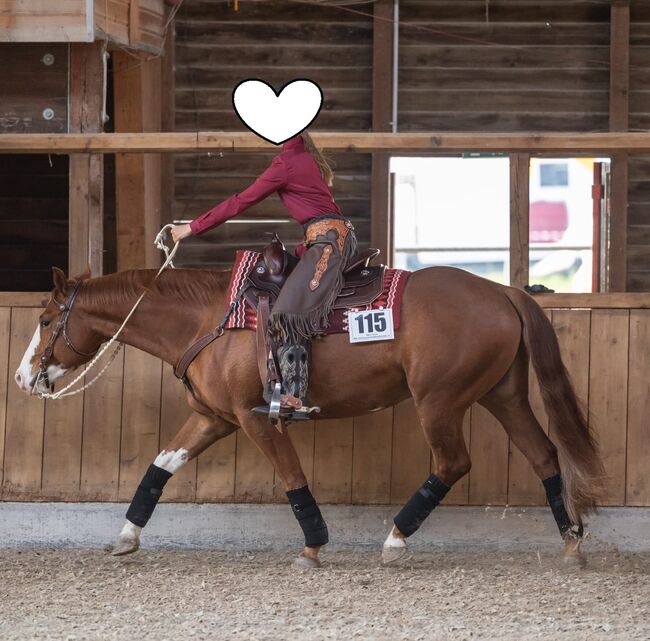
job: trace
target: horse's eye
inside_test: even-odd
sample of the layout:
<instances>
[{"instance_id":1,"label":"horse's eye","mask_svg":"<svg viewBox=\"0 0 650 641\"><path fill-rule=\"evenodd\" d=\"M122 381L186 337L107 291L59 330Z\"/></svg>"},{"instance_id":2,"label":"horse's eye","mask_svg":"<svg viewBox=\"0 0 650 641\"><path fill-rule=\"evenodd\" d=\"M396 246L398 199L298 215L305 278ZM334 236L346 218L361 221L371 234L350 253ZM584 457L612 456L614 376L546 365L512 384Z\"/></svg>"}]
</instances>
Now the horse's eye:
<instances>
[{"instance_id":1,"label":"horse's eye","mask_svg":"<svg viewBox=\"0 0 650 641\"><path fill-rule=\"evenodd\" d=\"M49 326L50 325L50 321L48 320L41 320L40 322L40 326L43 328L45 328Z\"/></svg>"}]
</instances>

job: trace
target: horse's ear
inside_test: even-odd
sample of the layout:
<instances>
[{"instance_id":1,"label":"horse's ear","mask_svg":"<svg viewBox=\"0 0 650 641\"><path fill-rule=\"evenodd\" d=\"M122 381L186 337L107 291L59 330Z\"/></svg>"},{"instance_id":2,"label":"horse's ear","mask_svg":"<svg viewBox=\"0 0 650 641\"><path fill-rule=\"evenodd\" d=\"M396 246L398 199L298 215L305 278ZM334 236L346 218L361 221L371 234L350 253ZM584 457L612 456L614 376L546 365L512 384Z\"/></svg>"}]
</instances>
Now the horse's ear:
<instances>
[{"instance_id":1,"label":"horse's ear","mask_svg":"<svg viewBox=\"0 0 650 641\"><path fill-rule=\"evenodd\" d=\"M55 290L59 292L65 296L68 292L68 282L67 278L65 274L60 268L56 267L52 267L53 275L53 279Z\"/></svg>"},{"instance_id":2,"label":"horse's ear","mask_svg":"<svg viewBox=\"0 0 650 641\"><path fill-rule=\"evenodd\" d=\"M75 277L74 280L76 281L89 279L91 276L91 269L90 264L87 264L87 265L83 273Z\"/></svg>"}]
</instances>

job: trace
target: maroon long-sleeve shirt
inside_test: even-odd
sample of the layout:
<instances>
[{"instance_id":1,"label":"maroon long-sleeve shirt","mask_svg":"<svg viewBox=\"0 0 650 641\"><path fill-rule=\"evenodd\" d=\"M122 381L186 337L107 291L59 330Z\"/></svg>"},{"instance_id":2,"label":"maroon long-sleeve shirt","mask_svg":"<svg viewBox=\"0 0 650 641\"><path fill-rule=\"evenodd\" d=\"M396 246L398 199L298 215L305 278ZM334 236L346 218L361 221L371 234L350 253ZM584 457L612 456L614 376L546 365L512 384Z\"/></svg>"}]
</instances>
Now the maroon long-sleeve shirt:
<instances>
[{"instance_id":1,"label":"maroon long-sleeve shirt","mask_svg":"<svg viewBox=\"0 0 650 641\"><path fill-rule=\"evenodd\" d=\"M270 165L253 184L240 193L234 195L192 221L189 225L194 235L199 235L235 216L275 192L288 210L292 217L302 224L317 216L330 213L341 214L340 210L334 200L330 189L323 180L314 157L305 149L303 139L299 135L282 144L282 152L275 157Z\"/></svg>"}]
</instances>

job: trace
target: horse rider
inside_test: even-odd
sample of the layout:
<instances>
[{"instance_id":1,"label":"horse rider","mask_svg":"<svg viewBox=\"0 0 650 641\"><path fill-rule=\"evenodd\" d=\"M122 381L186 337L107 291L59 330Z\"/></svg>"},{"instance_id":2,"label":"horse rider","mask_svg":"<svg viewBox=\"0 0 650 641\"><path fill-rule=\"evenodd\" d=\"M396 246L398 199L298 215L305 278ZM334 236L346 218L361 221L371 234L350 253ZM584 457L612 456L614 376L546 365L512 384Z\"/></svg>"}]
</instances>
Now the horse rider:
<instances>
[{"instance_id":1,"label":"horse rider","mask_svg":"<svg viewBox=\"0 0 650 641\"><path fill-rule=\"evenodd\" d=\"M193 235L199 235L221 224L276 192L289 213L304 228L304 241L295 251L300 260L286 281L269 316L268 333L277 347L277 357L286 398L282 405L281 415L293 416L292 408L307 404L310 340L324 331L335 300L343 285L343 272L356 252L357 241L352 224L341 212L332 195L333 171L307 132L303 131L283 144L282 150L251 186L229 198L187 224L175 225L170 232L175 242ZM270 407L266 405L254 410L269 414Z\"/></svg>"}]
</instances>

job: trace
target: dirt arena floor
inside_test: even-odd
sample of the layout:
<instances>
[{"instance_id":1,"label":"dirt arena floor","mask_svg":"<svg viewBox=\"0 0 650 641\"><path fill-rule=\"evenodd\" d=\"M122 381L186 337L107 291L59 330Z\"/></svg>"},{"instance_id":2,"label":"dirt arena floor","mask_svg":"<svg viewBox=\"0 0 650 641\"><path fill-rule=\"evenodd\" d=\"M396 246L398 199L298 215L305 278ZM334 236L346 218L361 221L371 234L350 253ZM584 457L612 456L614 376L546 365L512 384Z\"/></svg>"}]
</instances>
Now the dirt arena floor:
<instances>
[{"instance_id":1,"label":"dirt arena floor","mask_svg":"<svg viewBox=\"0 0 650 641\"><path fill-rule=\"evenodd\" d=\"M585 570L566 568L551 552L511 553L482 551L417 553L397 566L381 567L376 551L324 551L322 569L307 571L292 568L293 555L285 552L142 551L130 557L114 558L101 551L32 549L28 550L0 550L0 638L4 640L46 639L77 640L152 640L207 639L306 640L335 639L427 640L450 639L455 641L492 639L502 641L555 640L627 640L650 639L650 555L592 552Z\"/></svg>"}]
</instances>

